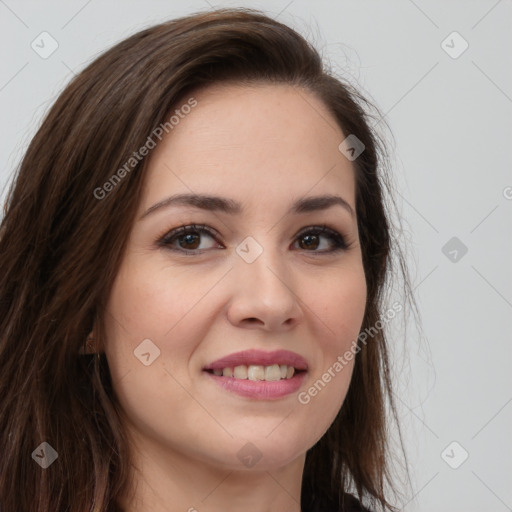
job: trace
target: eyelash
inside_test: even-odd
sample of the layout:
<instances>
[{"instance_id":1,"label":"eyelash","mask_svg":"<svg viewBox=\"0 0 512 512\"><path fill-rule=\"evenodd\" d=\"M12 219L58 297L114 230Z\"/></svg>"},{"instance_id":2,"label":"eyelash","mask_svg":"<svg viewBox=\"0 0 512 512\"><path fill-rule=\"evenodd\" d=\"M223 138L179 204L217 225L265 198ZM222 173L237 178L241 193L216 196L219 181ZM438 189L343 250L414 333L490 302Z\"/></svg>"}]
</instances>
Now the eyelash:
<instances>
[{"instance_id":1,"label":"eyelash","mask_svg":"<svg viewBox=\"0 0 512 512\"><path fill-rule=\"evenodd\" d=\"M169 245L176 239L178 239L188 234L206 233L214 239L218 237L217 233L206 225L191 224L193 225L184 225L167 232L157 240L157 245L176 252L181 253L186 256L192 256L200 254L208 250L202 249L190 250L173 248ZM330 239L334 246L332 250L314 251L303 250L307 252L322 254L330 254L345 250L349 247L344 237L339 232L324 225L320 226L311 226L303 230L297 235L297 239L310 235L316 236L321 235L326 235Z\"/></svg>"}]
</instances>

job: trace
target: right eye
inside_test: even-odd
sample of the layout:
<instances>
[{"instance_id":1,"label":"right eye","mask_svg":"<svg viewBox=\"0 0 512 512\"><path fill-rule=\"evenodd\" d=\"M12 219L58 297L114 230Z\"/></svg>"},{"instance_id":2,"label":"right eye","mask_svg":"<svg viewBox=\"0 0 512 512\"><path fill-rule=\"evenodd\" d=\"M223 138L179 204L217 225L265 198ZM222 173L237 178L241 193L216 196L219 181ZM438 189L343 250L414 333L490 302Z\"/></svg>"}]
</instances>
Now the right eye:
<instances>
[{"instance_id":1,"label":"right eye","mask_svg":"<svg viewBox=\"0 0 512 512\"><path fill-rule=\"evenodd\" d=\"M173 229L167 233L157 241L158 245L163 246L173 251L187 255L196 255L209 248L201 247L201 235L206 235L212 239L216 239L216 234L210 227L203 225L197 225L186 225ZM175 247L177 242L180 247Z\"/></svg>"}]
</instances>

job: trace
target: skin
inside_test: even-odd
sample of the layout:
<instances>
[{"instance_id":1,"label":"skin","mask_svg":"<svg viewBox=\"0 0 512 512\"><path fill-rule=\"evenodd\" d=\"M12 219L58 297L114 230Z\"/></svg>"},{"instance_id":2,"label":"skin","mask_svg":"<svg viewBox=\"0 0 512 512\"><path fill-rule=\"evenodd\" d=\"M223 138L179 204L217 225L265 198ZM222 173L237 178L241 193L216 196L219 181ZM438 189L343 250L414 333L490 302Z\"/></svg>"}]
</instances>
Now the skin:
<instances>
[{"instance_id":1,"label":"skin","mask_svg":"<svg viewBox=\"0 0 512 512\"><path fill-rule=\"evenodd\" d=\"M247 512L300 511L300 491L306 451L327 431L344 401L353 371L352 360L306 405L299 403L298 393L308 389L350 346L359 333L365 309L366 287L355 215L340 206L296 215L285 214L295 199L326 194L341 195L355 212L355 181L353 165L337 148L345 136L321 101L308 92L285 85L214 85L193 94L199 104L153 149L137 218L106 309L107 338L103 344L134 455L131 490L123 502L126 511L200 511L243 510ZM256 400L239 396L217 386L201 368L217 359L244 349L291 350L303 356L309 364L308 373L299 391L277 400ZM244 212L236 216L187 206L173 206L159 209L139 220L143 213L154 204L174 194L191 192L227 197L241 202ZM204 232L192 239L176 238L167 248L158 245L159 238L175 228L195 223L207 225L219 233L215 239ZM344 236L349 248L327 253L335 244L323 233L309 245L305 235L297 236L304 228L326 224ZM264 249L261 255L250 264L240 257L235 248L249 235ZM133 354L143 339L150 339L161 353L148 367ZM236 453L250 441L262 458L250 468L243 464ZM195 250L195 255L185 256L180 250Z\"/></svg>"}]
</instances>

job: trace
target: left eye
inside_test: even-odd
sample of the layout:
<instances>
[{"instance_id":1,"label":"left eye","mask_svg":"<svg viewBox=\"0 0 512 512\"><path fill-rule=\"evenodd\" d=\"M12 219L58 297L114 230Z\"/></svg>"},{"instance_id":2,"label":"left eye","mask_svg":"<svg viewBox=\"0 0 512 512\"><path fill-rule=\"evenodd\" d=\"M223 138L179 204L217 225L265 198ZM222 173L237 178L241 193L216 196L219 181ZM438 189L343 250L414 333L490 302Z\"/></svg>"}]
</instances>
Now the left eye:
<instances>
[{"instance_id":1,"label":"left eye","mask_svg":"<svg viewBox=\"0 0 512 512\"><path fill-rule=\"evenodd\" d=\"M325 226L315 226L306 229L299 234L297 239L303 240L307 240L306 245L307 248L311 248L311 245L316 246L316 243L321 246L320 239L322 238L326 238L330 241L331 249L319 251L314 251L312 252L327 253L331 253L344 250L348 248L345 238L338 232Z\"/></svg>"},{"instance_id":2,"label":"left eye","mask_svg":"<svg viewBox=\"0 0 512 512\"><path fill-rule=\"evenodd\" d=\"M203 225L189 225L177 228L169 232L160 239L158 244L174 251L180 252L184 254L193 255L202 250L209 249L208 247L201 247L201 234L206 235L215 241L217 235L213 230ZM306 250L307 252L330 253L347 249L347 245L344 238L340 233L325 226L312 226L301 232L297 237L297 241L302 241L300 249ZM317 250L322 247L321 238L327 238L330 242L331 249L327 243L327 249ZM179 247L174 246L178 243Z\"/></svg>"}]
</instances>

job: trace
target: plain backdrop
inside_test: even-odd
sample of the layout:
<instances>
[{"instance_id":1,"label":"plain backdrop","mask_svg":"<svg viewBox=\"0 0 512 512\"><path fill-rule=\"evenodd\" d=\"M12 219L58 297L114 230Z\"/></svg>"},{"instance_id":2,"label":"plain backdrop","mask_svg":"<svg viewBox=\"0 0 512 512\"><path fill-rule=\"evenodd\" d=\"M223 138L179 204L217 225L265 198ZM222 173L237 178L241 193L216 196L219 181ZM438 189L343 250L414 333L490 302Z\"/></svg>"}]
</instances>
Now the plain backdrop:
<instances>
[{"instance_id":1,"label":"plain backdrop","mask_svg":"<svg viewBox=\"0 0 512 512\"><path fill-rule=\"evenodd\" d=\"M2 199L5 188L43 116L70 78L109 46L147 26L210 7L239 6L259 8L305 35L319 50L338 75L356 84L376 103L391 129L394 142L392 164L412 280L423 324L423 337L412 329L405 338L396 328L394 357L403 362L396 364L397 393L414 484L403 510L442 512L500 512L512 509L512 381L510 369L512 361L512 158L510 149L512 140L512 4L511 0L449 1L402 0L392 1L316 1L296 0L213 2L79 0L53 1L0 0L0 38L2 61L0 72L0 150ZM33 49L44 36L47 52L56 44L56 50L46 59Z\"/></svg>"}]
</instances>

